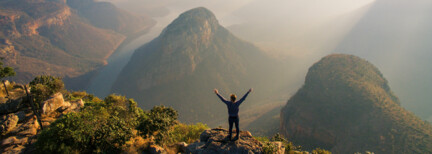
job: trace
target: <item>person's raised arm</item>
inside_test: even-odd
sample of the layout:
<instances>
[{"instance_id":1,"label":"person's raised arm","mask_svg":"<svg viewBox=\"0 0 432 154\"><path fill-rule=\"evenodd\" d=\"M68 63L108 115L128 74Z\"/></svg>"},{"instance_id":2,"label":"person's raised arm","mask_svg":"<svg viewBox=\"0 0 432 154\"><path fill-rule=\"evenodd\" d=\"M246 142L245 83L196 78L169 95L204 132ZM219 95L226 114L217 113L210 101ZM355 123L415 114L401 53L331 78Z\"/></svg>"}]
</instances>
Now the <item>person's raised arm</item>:
<instances>
[{"instance_id":1,"label":"person's raised arm","mask_svg":"<svg viewBox=\"0 0 432 154\"><path fill-rule=\"evenodd\" d=\"M226 103L227 102L225 98L219 94L217 89L214 89L215 94L217 95L222 102Z\"/></svg>"},{"instance_id":2,"label":"person's raised arm","mask_svg":"<svg viewBox=\"0 0 432 154\"><path fill-rule=\"evenodd\" d=\"M246 98L249 94L249 93L253 91L252 87L251 89L249 89L247 93L239 100L236 104L240 105Z\"/></svg>"}]
</instances>

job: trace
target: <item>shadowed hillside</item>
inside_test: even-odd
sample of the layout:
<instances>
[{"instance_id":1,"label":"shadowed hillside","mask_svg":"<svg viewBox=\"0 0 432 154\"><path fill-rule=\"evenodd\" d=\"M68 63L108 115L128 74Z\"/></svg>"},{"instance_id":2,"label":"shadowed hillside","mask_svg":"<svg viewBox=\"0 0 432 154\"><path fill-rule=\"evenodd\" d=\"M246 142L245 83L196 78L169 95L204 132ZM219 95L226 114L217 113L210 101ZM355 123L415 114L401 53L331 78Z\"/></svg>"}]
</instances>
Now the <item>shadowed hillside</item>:
<instances>
[{"instance_id":1,"label":"shadowed hillside","mask_svg":"<svg viewBox=\"0 0 432 154\"><path fill-rule=\"evenodd\" d=\"M280 131L290 139L297 143L304 145L304 147L313 147L317 146L325 148L337 153L350 153L367 151L371 151L379 153L431 153L432 145L432 126L427 122L423 121L413 114L401 107L398 99L391 91L386 80L376 67L364 60L354 56L339 54L334 54L323 58L309 69L304 86L290 99L282 110L281 115L281 126Z\"/></svg>"}]
</instances>

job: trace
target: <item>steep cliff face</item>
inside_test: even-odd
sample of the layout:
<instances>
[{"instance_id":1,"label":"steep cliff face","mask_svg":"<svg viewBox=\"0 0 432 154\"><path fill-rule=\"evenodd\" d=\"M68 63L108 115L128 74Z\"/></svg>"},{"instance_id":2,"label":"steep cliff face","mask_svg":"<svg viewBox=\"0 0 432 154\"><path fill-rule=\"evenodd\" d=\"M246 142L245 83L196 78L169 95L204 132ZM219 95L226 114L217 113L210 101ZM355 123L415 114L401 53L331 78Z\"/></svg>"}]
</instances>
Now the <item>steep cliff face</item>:
<instances>
[{"instance_id":1,"label":"steep cliff face","mask_svg":"<svg viewBox=\"0 0 432 154\"><path fill-rule=\"evenodd\" d=\"M281 112L281 132L291 140L306 147L323 147L337 153L348 153L370 151L381 153L429 153L432 146L432 126L428 123L423 121L410 112L401 107L398 99L391 91L386 80L376 67L364 60L350 55L334 54L323 58L309 69L304 86L289 100Z\"/></svg>"},{"instance_id":2,"label":"steep cliff face","mask_svg":"<svg viewBox=\"0 0 432 154\"><path fill-rule=\"evenodd\" d=\"M125 27L121 30L117 29L112 29L95 25L82 15L80 11L70 7L65 1L37 0L5 0L0 2L0 40L7 40L7 46L4 42L2 48L2 57L6 58L6 64L15 68L18 74L14 79L20 82L27 82L36 75L45 74L73 77L85 73L105 64L105 60L116 49L129 33L123 33L123 31L138 32L142 30L147 29L153 25L153 21L150 19L131 15L113 6L104 9L105 12L121 12L123 17L127 17L132 16L131 20L140 20L136 24L128 22L136 27ZM121 20L113 20L108 25L116 23L123 24ZM96 9L104 6L95 6ZM85 1L75 1L78 3ZM97 3L92 1L89 2Z\"/></svg>"}]
</instances>

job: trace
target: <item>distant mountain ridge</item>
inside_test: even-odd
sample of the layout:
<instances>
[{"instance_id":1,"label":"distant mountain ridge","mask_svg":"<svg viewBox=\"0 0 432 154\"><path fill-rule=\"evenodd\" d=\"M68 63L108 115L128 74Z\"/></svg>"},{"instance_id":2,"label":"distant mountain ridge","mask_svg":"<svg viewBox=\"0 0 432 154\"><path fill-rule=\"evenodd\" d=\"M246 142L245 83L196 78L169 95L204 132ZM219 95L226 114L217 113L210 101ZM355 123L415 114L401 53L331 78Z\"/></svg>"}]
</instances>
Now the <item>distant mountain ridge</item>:
<instances>
[{"instance_id":1,"label":"distant mountain ridge","mask_svg":"<svg viewBox=\"0 0 432 154\"><path fill-rule=\"evenodd\" d=\"M105 60L116 49L129 33L137 32L151 27L155 22L151 19L132 15L115 7L111 4L104 2L97 2L90 0L70 0L66 1L54 0L5 0L0 2L0 56L4 58L6 64L15 68L18 76L14 77L14 81L27 82L37 75L48 74L62 77L67 76L74 77L90 71L105 64ZM92 12L79 10L69 7L72 4L83 3L93 6ZM123 20L115 18L106 23L101 23L93 19L100 17L104 20L110 16L115 14L127 18ZM114 12L109 15L105 12ZM133 26L120 26L122 25L135 25ZM119 22L128 22L127 24Z\"/></svg>"},{"instance_id":2,"label":"distant mountain ridge","mask_svg":"<svg viewBox=\"0 0 432 154\"><path fill-rule=\"evenodd\" d=\"M251 98L260 98L281 86L277 82L284 77L275 75L278 69L278 64L253 45L237 38L219 24L214 14L205 8L201 7L184 12L161 32L160 36L136 50L130 61L124 69L113 86L112 92L126 95L142 102L140 106L145 108L158 104L170 105L176 108L181 114L180 120L191 122L203 121L210 123L221 119L227 112L224 104L220 103L216 96L212 93L213 88L219 88L223 93L236 92L240 98L249 88L253 87L259 90L267 91L263 93L252 94Z\"/></svg>"},{"instance_id":3,"label":"distant mountain ridge","mask_svg":"<svg viewBox=\"0 0 432 154\"><path fill-rule=\"evenodd\" d=\"M118 8L114 5L108 2L99 1L93 0L67 0L66 2L68 6L72 8L77 10L79 15L84 18L85 18L93 25L100 28L109 29L119 32L126 35L131 35L133 34L149 28L150 25L154 24L154 21L148 16L139 16L125 11Z\"/></svg>"},{"instance_id":4,"label":"distant mountain ridge","mask_svg":"<svg viewBox=\"0 0 432 154\"><path fill-rule=\"evenodd\" d=\"M322 147L336 153L349 153L370 151L378 153L431 153L432 145L432 128L431 124L422 120L410 112L401 107L398 99L391 91L386 80L377 68L368 62L355 56L340 54L333 54L323 58L309 69L304 86L289 100L281 112L281 132L291 140L306 147Z\"/></svg>"}]
</instances>

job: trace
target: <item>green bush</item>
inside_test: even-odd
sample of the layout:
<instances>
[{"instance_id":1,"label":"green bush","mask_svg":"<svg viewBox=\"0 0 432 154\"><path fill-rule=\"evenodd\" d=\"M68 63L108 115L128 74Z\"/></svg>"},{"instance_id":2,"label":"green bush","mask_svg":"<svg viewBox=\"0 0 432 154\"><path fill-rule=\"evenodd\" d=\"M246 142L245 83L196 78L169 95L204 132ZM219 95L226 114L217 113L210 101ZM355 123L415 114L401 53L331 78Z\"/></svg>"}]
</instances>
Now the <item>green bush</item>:
<instances>
[{"instance_id":1,"label":"green bush","mask_svg":"<svg viewBox=\"0 0 432 154\"><path fill-rule=\"evenodd\" d=\"M277 146L271 142L267 142L263 143L263 153L266 154L273 154L277 152Z\"/></svg>"},{"instance_id":2,"label":"green bush","mask_svg":"<svg viewBox=\"0 0 432 154\"><path fill-rule=\"evenodd\" d=\"M312 153L313 154L331 154L331 152L323 149L317 148L313 150Z\"/></svg>"},{"instance_id":3,"label":"green bush","mask_svg":"<svg viewBox=\"0 0 432 154\"><path fill-rule=\"evenodd\" d=\"M69 91L66 96L65 94L65 99L71 101L72 101L76 100L81 99L86 102L102 102L102 100L92 94L88 94L87 92L83 91L76 91L72 92L69 93Z\"/></svg>"},{"instance_id":4,"label":"green bush","mask_svg":"<svg viewBox=\"0 0 432 154\"><path fill-rule=\"evenodd\" d=\"M310 153L307 151L303 151L301 150L301 146L297 146L295 145L291 142L278 133L271 137L270 139L266 137L254 137L254 138L263 143L263 153L267 154L268 153L274 153L278 150L277 149L276 145L271 142L281 142L285 148L285 153ZM311 152L313 153L311 154L331 154L331 152L323 149L317 148Z\"/></svg>"},{"instance_id":5,"label":"green bush","mask_svg":"<svg viewBox=\"0 0 432 154\"><path fill-rule=\"evenodd\" d=\"M288 143L288 140L283 137L283 136L278 133L277 133L269 140L274 141L278 141L284 143Z\"/></svg>"},{"instance_id":6,"label":"green bush","mask_svg":"<svg viewBox=\"0 0 432 154\"><path fill-rule=\"evenodd\" d=\"M151 109L149 113L147 113L147 117L143 117L140 119L140 123L138 127L138 130L145 135L155 135L157 139L157 142L159 142L163 139L161 135L167 131L169 129L176 124L176 122L178 115L177 111L170 107L166 107L162 105L163 106L156 106Z\"/></svg>"},{"instance_id":7,"label":"green bush","mask_svg":"<svg viewBox=\"0 0 432 154\"><path fill-rule=\"evenodd\" d=\"M270 142L269 138L267 137L258 137L260 136L256 137L254 135L254 138L263 143L266 142Z\"/></svg>"},{"instance_id":8,"label":"green bush","mask_svg":"<svg viewBox=\"0 0 432 154\"><path fill-rule=\"evenodd\" d=\"M145 114L141 109L137 107L135 102L122 96L111 95L103 102L96 102L86 103L85 107L79 113L69 113L52 123L49 128L42 131L38 138L36 145L38 151L46 153L68 153L72 152L83 153L97 153L101 152L106 153L119 153L121 150L121 146L134 135L133 131L139 124L137 121Z\"/></svg>"},{"instance_id":9,"label":"green bush","mask_svg":"<svg viewBox=\"0 0 432 154\"><path fill-rule=\"evenodd\" d=\"M34 80L30 82L31 92L34 97L36 103L38 104L47 99L52 95L55 93L59 92L64 88L64 84L61 78L51 76L41 75L43 76L38 76L33 79Z\"/></svg>"},{"instance_id":10,"label":"green bush","mask_svg":"<svg viewBox=\"0 0 432 154\"><path fill-rule=\"evenodd\" d=\"M5 77L15 76L16 74L16 73L12 67L4 66L2 65L4 65L2 61L3 61L3 59L1 56L0 61L0 79L7 78Z\"/></svg>"},{"instance_id":11,"label":"green bush","mask_svg":"<svg viewBox=\"0 0 432 154\"><path fill-rule=\"evenodd\" d=\"M206 124L200 123L198 123L194 125L178 124L176 125L165 134L164 135L163 144L168 145L169 145L180 142L185 142L189 144L193 142L194 142L200 138L201 133L205 130L209 128Z\"/></svg>"},{"instance_id":12,"label":"green bush","mask_svg":"<svg viewBox=\"0 0 432 154\"><path fill-rule=\"evenodd\" d=\"M301 146L296 146L291 142L288 141L288 140L278 133L276 134L269 140L274 141L282 142L285 148L285 152L288 153L292 152L293 151L301 151Z\"/></svg>"}]
</instances>

